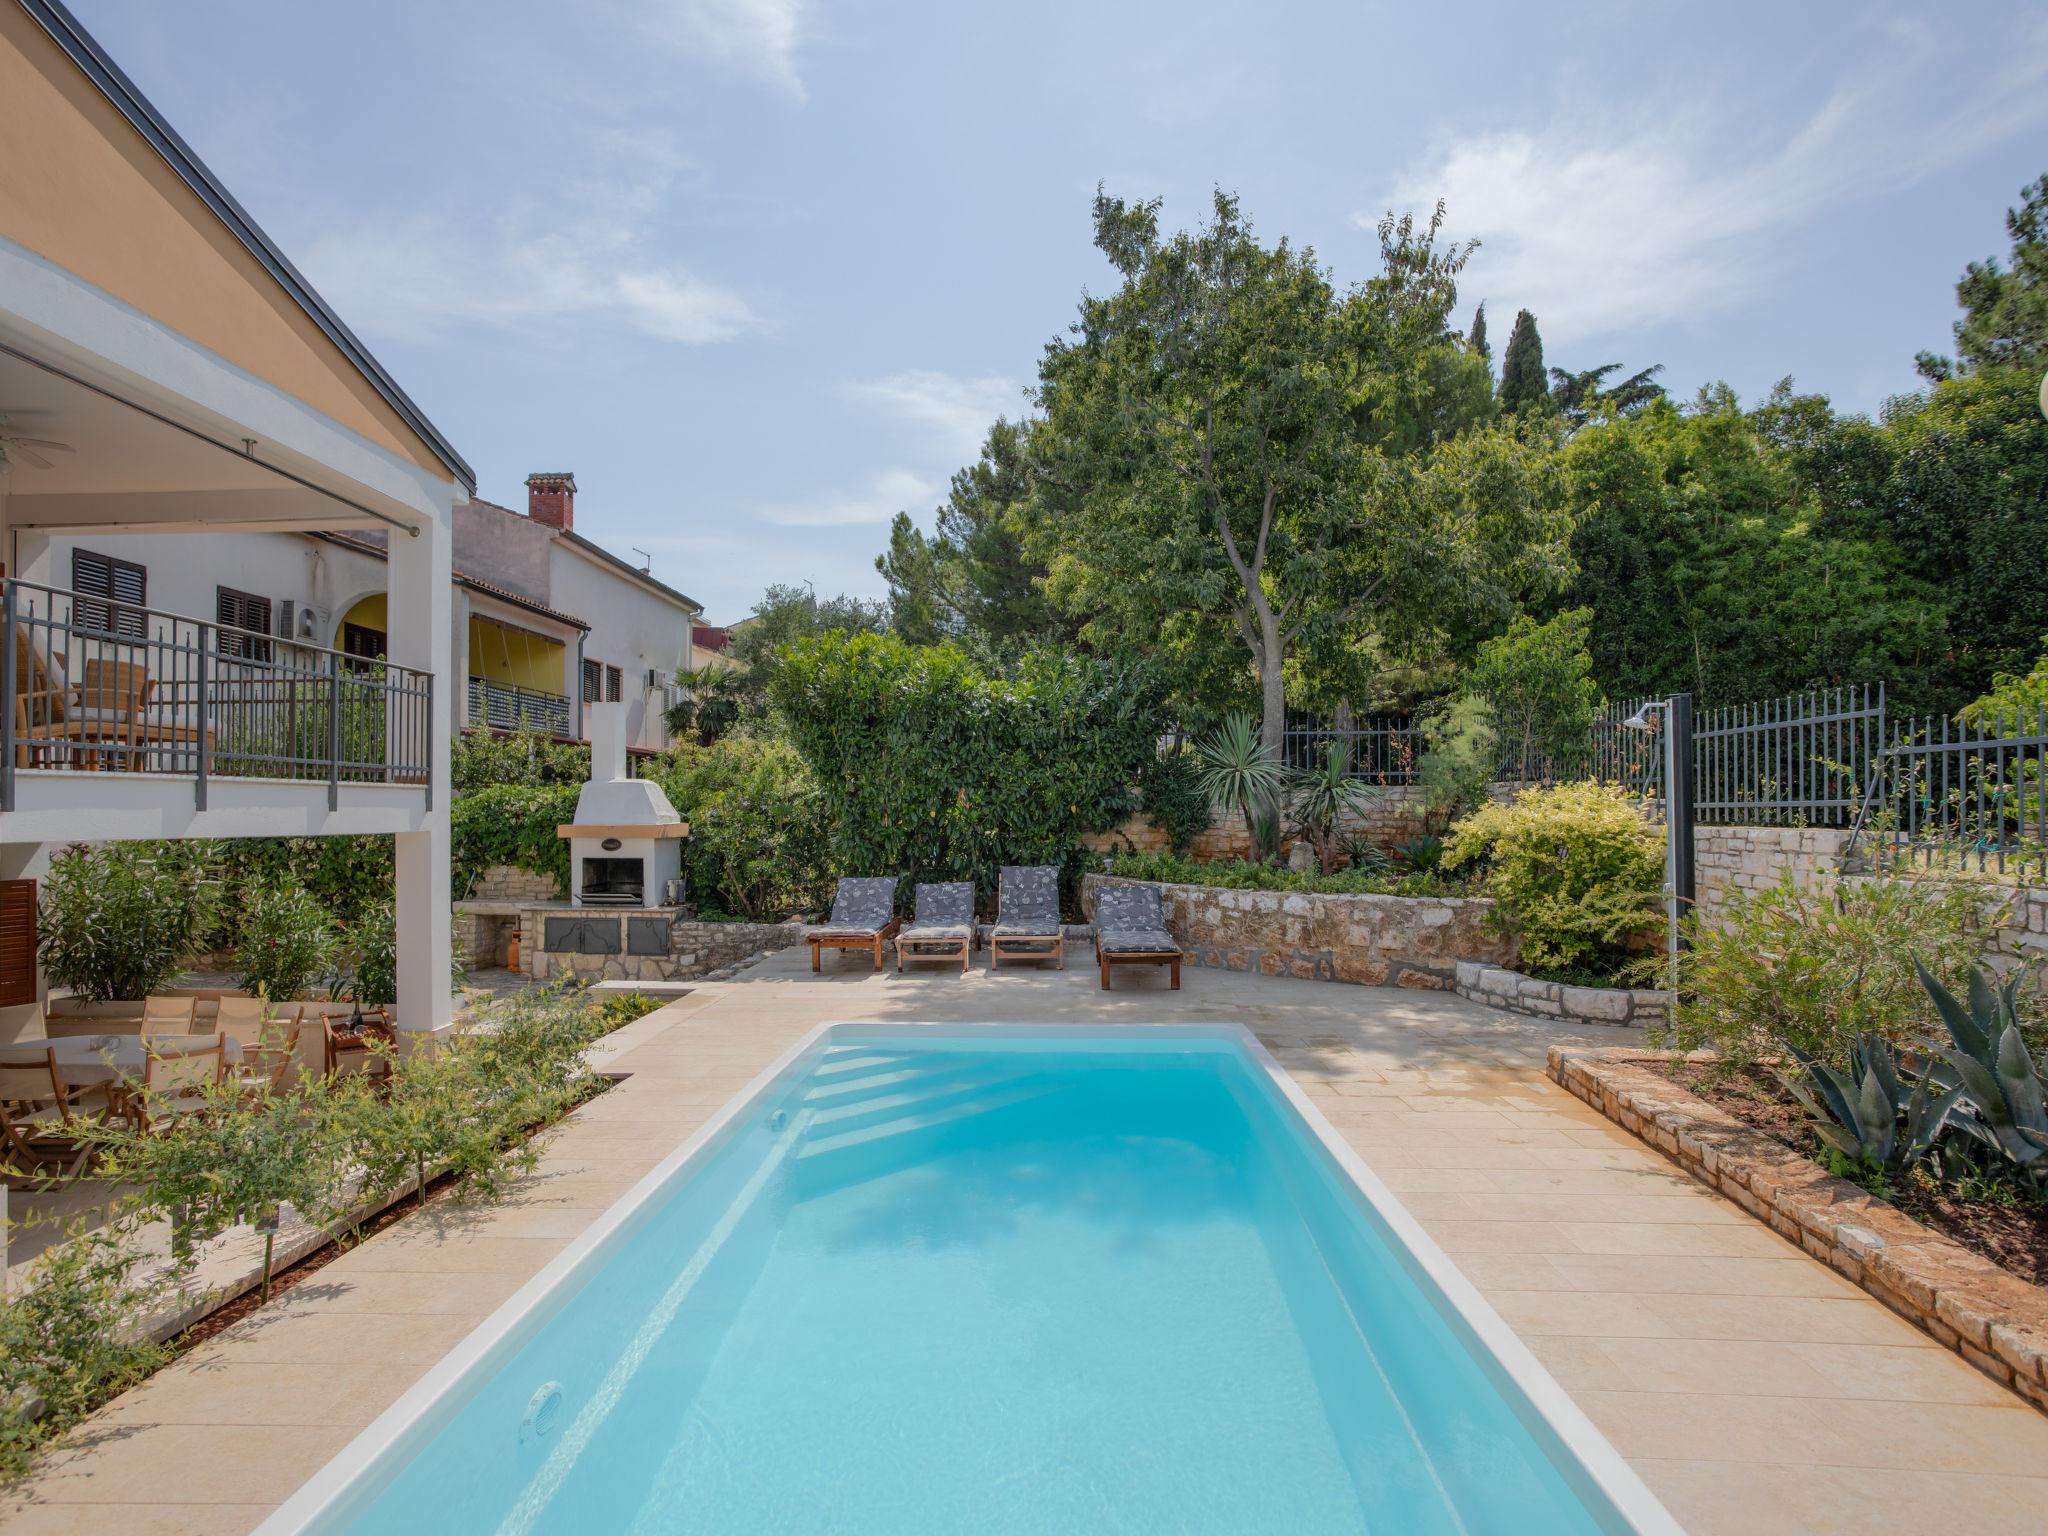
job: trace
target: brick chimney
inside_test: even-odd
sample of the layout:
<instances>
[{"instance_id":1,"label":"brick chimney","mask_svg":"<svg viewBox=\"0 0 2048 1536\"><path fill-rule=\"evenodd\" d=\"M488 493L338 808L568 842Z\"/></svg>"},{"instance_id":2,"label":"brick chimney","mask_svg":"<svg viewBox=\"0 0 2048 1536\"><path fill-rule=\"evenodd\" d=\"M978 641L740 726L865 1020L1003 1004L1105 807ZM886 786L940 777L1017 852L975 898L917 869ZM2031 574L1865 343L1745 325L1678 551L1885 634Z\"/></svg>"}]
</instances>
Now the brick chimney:
<instances>
[{"instance_id":1,"label":"brick chimney","mask_svg":"<svg viewBox=\"0 0 2048 1536\"><path fill-rule=\"evenodd\" d=\"M533 521L564 530L573 529L573 509L576 486L573 472L543 472L529 475L526 481L529 494L528 516Z\"/></svg>"}]
</instances>

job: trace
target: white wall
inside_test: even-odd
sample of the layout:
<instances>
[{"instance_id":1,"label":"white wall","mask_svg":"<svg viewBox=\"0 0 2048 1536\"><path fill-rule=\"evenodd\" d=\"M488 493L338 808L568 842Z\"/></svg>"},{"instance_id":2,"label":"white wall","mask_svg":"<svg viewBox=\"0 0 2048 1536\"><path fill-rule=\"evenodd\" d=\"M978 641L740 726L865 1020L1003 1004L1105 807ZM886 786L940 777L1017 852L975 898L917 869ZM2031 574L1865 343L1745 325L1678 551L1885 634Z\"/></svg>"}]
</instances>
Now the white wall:
<instances>
[{"instance_id":1,"label":"white wall","mask_svg":"<svg viewBox=\"0 0 2048 1536\"><path fill-rule=\"evenodd\" d=\"M646 672L657 668L665 681L688 660L691 616L681 605L581 551L564 539L555 539L550 554L550 604L558 610L573 614L593 625L584 643L584 659L622 668L628 746L658 750L668 745L668 733L661 717L666 697L645 689Z\"/></svg>"}]
</instances>

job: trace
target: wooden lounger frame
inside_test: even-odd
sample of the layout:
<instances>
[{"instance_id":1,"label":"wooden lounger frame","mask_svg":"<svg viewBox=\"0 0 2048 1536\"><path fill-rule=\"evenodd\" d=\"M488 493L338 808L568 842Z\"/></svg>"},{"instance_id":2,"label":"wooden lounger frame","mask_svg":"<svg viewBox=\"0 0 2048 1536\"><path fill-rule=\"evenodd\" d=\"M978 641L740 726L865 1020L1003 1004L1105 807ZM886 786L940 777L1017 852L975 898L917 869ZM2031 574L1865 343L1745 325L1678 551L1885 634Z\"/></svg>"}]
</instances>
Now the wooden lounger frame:
<instances>
[{"instance_id":1,"label":"wooden lounger frame","mask_svg":"<svg viewBox=\"0 0 2048 1536\"><path fill-rule=\"evenodd\" d=\"M957 956L963 974L970 968L972 952L979 944L978 925L969 922L967 935L960 937L935 937L911 935L900 931L895 938L896 968L899 973L903 971L906 962L949 960Z\"/></svg>"},{"instance_id":2,"label":"wooden lounger frame","mask_svg":"<svg viewBox=\"0 0 2048 1536\"><path fill-rule=\"evenodd\" d=\"M884 945L895 937L902 925L900 918L894 918L872 934L814 934L806 936L811 954L811 968L815 974L822 970L822 953L825 949L865 951L871 955L873 969L878 972L882 968Z\"/></svg>"},{"instance_id":3,"label":"wooden lounger frame","mask_svg":"<svg viewBox=\"0 0 2048 1536\"><path fill-rule=\"evenodd\" d=\"M1059 932L1050 935L997 934L992 929L989 942L991 971L995 970L1005 956L1013 960L1056 961L1059 969L1064 970L1064 924Z\"/></svg>"},{"instance_id":4,"label":"wooden lounger frame","mask_svg":"<svg viewBox=\"0 0 2048 1536\"><path fill-rule=\"evenodd\" d=\"M1179 949L1111 952L1102 949L1099 930L1094 941L1100 976L1100 990L1109 990L1111 983L1111 966L1122 964L1168 965L1170 969L1170 990L1179 990L1184 952Z\"/></svg>"}]
</instances>

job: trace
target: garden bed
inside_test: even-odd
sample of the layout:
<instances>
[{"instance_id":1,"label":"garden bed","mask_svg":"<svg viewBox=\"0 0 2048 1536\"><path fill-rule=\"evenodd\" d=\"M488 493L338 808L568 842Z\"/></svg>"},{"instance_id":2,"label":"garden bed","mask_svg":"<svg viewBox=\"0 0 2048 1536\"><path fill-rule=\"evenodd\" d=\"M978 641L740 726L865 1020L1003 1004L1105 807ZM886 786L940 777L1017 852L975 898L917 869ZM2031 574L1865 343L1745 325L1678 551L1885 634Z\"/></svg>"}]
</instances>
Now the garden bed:
<instances>
[{"instance_id":1,"label":"garden bed","mask_svg":"<svg viewBox=\"0 0 2048 1536\"><path fill-rule=\"evenodd\" d=\"M1940 1187L1922 1175L1912 1174L1871 1192L1933 1229L2035 1286L2048 1285L2048 1208L2010 1190L1975 1195ZM1682 1058L1647 1065L1708 1104L1819 1163L1820 1148L1810 1128L1807 1114L1767 1069L1752 1067L1720 1076Z\"/></svg>"},{"instance_id":2,"label":"garden bed","mask_svg":"<svg viewBox=\"0 0 2048 1536\"><path fill-rule=\"evenodd\" d=\"M1834 1176L1776 1134L1688 1091L1671 1072L1672 1053L1617 1049L1593 1051L1551 1047L1547 1073L1563 1087L1818 1258L2037 1408L2048 1409L2048 1293L1850 1181Z\"/></svg>"}]
</instances>

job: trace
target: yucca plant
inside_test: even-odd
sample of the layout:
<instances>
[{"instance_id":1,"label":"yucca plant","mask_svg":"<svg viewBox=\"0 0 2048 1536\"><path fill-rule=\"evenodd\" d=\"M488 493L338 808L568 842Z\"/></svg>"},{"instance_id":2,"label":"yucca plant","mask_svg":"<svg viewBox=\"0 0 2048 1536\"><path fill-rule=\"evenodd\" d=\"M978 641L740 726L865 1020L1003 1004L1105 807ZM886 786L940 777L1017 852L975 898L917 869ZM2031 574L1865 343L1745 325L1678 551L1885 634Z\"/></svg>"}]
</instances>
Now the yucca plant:
<instances>
[{"instance_id":1,"label":"yucca plant","mask_svg":"<svg viewBox=\"0 0 2048 1536\"><path fill-rule=\"evenodd\" d=\"M1267 755L1259 733L1248 715L1240 713L1227 717L1214 733L1196 743L1196 752L1201 761L1200 786L1211 800L1241 813L1251 834L1255 856L1263 860L1277 855L1280 801L1288 779L1282 763Z\"/></svg>"},{"instance_id":2,"label":"yucca plant","mask_svg":"<svg viewBox=\"0 0 2048 1536\"><path fill-rule=\"evenodd\" d=\"M1292 775L1290 785L1293 795L1292 819L1296 828L1314 849L1320 873L1328 875L1338 869L1344 850L1342 823L1344 816L1361 814L1377 797L1377 791L1350 773L1350 758L1343 741L1327 741L1311 767Z\"/></svg>"},{"instance_id":3,"label":"yucca plant","mask_svg":"<svg viewBox=\"0 0 2048 1536\"><path fill-rule=\"evenodd\" d=\"M1852 1049L1847 1073L1790 1046L1804 1073L1803 1079L1780 1073L1782 1083L1810 1114L1813 1131L1824 1144L1850 1163L1897 1173L1925 1160L1963 1093L1959 1086L1942 1089L1925 1075L1906 1086L1888 1041L1879 1034L1860 1034Z\"/></svg>"},{"instance_id":4,"label":"yucca plant","mask_svg":"<svg viewBox=\"0 0 2048 1536\"><path fill-rule=\"evenodd\" d=\"M2044 1092L2044 1067L2029 1050L2019 1023L2018 996L2025 977L2020 973L1996 986L1980 967L1970 969L1966 1005L1915 960L1918 977L1952 1038L1949 1046L1931 1043L1945 1063L1933 1074L1965 1095L1954 1117L1958 1128L2012 1164L2040 1195L2048 1196L2048 1092Z\"/></svg>"}]
</instances>

